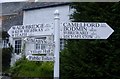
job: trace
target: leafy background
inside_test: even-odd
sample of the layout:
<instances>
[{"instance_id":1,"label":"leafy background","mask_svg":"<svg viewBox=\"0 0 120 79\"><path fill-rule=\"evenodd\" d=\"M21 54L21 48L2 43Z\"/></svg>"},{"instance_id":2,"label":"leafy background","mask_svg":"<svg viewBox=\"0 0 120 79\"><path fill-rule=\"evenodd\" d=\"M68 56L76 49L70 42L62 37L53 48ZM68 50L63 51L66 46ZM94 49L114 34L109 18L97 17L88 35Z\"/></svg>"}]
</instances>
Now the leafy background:
<instances>
[{"instance_id":1,"label":"leafy background","mask_svg":"<svg viewBox=\"0 0 120 79\"><path fill-rule=\"evenodd\" d=\"M65 48L64 50L60 52L60 78L63 79L77 79L84 78L91 79L89 78L110 79L120 79L120 75L119 77L120 71L120 2L118 2L112 3L114 2L108 3L109 2L103 3L98 3L94 2L88 3L83 3L75 2L77 3L72 3L70 6L75 9L75 12L71 15L70 19L73 21L78 22L105 22L109 25L114 29L114 33L107 39L103 40L66 40L67 44L66 42ZM16 77L53 77L53 63L49 62L31 62L25 59L26 58L21 58L12 68L11 66L9 70L5 70L5 72L11 73L11 76ZM12 50L5 49L8 50L7 52L2 55L4 55L3 58L5 58L6 62L10 63L10 59L11 55L9 55L11 51ZM2 67L10 67L5 64L3 64L4 66ZM9 56L9 57L7 60L6 57Z\"/></svg>"},{"instance_id":2,"label":"leafy background","mask_svg":"<svg viewBox=\"0 0 120 79\"><path fill-rule=\"evenodd\" d=\"M120 79L120 75L119 77L120 71L120 49L120 10L120 2L112 3L95 3L90 2L92 3L72 3L71 8L74 8L75 10L74 14L71 15L71 17L72 21L79 22L105 22L109 25L114 29L114 33L107 39L103 40L68 40L67 44L65 48L61 54L61 75L62 79L67 79L71 77L72 79L87 78L91 78L110 79Z\"/></svg>"}]
</instances>

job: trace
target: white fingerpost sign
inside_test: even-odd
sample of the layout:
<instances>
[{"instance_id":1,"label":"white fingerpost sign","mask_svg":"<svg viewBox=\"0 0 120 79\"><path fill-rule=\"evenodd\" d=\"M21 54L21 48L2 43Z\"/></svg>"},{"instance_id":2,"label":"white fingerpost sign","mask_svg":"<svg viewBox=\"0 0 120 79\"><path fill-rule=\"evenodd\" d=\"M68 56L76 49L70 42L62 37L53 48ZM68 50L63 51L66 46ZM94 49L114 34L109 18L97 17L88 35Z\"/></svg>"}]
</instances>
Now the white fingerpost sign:
<instances>
[{"instance_id":1,"label":"white fingerpost sign","mask_svg":"<svg viewBox=\"0 0 120 79\"><path fill-rule=\"evenodd\" d=\"M44 40L41 36L41 38L37 38L36 40L35 36L33 39L33 37L31 38L27 37L24 39L26 43L30 43L39 44L43 44L50 45L54 44L54 41L51 39L47 39L46 40L47 36L45 37L44 35L45 39Z\"/></svg>"},{"instance_id":2,"label":"white fingerpost sign","mask_svg":"<svg viewBox=\"0 0 120 79\"><path fill-rule=\"evenodd\" d=\"M109 25L105 23L91 22L70 22L66 23L61 23L61 31L60 36L61 34L60 38L63 39L107 39L114 31Z\"/></svg>"},{"instance_id":3,"label":"white fingerpost sign","mask_svg":"<svg viewBox=\"0 0 120 79\"><path fill-rule=\"evenodd\" d=\"M30 61L54 61L54 57L52 56L38 56L32 55L28 55L26 58Z\"/></svg>"},{"instance_id":4,"label":"white fingerpost sign","mask_svg":"<svg viewBox=\"0 0 120 79\"><path fill-rule=\"evenodd\" d=\"M11 37L15 38L16 36L17 38L20 37L35 36L44 35L53 35L53 23L48 23L50 24L39 24L27 25L23 25L13 26L9 29L8 33Z\"/></svg>"},{"instance_id":5,"label":"white fingerpost sign","mask_svg":"<svg viewBox=\"0 0 120 79\"><path fill-rule=\"evenodd\" d=\"M39 36L39 37L46 36L50 36L54 37L54 42L51 38L46 40L44 39L27 38L23 39L27 42L25 43L32 43L37 44L37 43L42 45L45 44L45 46L44 50L40 49L41 50L29 50L30 56L29 54L26 58L31 61L54 61L54 79L58 78L59 79L59 59L60 43L60 38L63 39L107 39L114 31L109 25L105 23L93 22L68 22L60 23L59 12L57 9L54 13L55 17L54 18L54 23L46 24L42 24L26 25L15 26L11 27L9 31L8 32L9 35L14 38L22 38L32 36L34 37ZM34 54L44 54L47 56L38 56ZM54 57L53 55L54 53Z\"/></svg>"},{"instance_id":6,"label":"white fingerpost sign","mask_svg":"<svg viewBox=\"0 0 120 79\"><path fill-rule=\"evenodd\" d=\"M55 23L54 21L54 37L55 47L54 58L55 56L54 69L54 78L56 78L54 79L59 78L59 58L60 44L60 26L59 19L60 21L59 15L59 11L57 9L54 13L55 17L54 18Z\"/></svg>"},{"instance_id":7,"label":"white fingerpost sign","mask_svg":"<svg viewBox=\"0 0 120 79\"><path fill-rule=\"evenodd\" d=\"M32 54L49 54L53 53L53 49L47 49L41 50L43 49L39 50L29 50L29 53Z\"/></svg>"}]
</instances>

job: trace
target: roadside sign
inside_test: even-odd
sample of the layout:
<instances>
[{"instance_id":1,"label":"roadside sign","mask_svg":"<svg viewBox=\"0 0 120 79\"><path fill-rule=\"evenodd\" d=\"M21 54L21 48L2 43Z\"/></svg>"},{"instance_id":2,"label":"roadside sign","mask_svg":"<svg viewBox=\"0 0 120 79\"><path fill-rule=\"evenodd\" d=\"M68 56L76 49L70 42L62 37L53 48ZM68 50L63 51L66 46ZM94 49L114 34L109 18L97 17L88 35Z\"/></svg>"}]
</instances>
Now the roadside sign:
<instances>
[{"instance_id":1,"label":"roadside sign","mask_svg":"<svg viewBox=\"0 0 120 79\"><path fill-rule=\"evenodd\" d=\"M44 54L49 55L53 54L55 45L53 40L53 36L49 35L51 36L36 37L38 38L34 37L30 37L32 38L28 37L24 38L25 43L31 44L31 43L35 44L35 48L37 48L35 50L31 50L29 49L28 51L30 55L33 54Z\"/></svg>"},{"instance_id":2,"label":"roadside sign","mask_svg":"<svg viewBox=\"0 0 120 79\"><path fill-rule=\"evenodd\" d=\"M42 50L30 50L29 53L32 54L48 54L53 53L53 50L51 49L46 49Z\"/></svg>"},{"instance_id":3,"label":"roadside sign","mask_svg":"<svg viewBox=\"0 0 120 79\"><path fill-rule=\"evenodd\" d=\"M15 38L16 37L22 37L33 36L46 35L53 35L53 31L54 33L53 28L53 24L52 23L46 24L48 23L44 24L39 24L27 25L23 25L13 26L9 29L8 33L11 37Z\"/></svg>"},{"instance_id":4,"label":"roadside sign","mask_svg":"<svg viewBox=\"0 0 120 79\"><path fill-rule=\"evenodd\" d=\"M107 39L114 31L107 23L91 22L68 22L60 23L59 12L57 9L54 14L55 15L54 20L54 24L52 23L39 24L27 25L13 26L9 29L8 34L13 38L26 38L23 40L27 41L24 43L32 43L36 44L36 49L40 49L38 50L29 50L29 53L33 54L31 55L29 54L26 58L31 61L55 61L54 64L54 78L59 78L59 61L60 43L60 39ZM42 39L36 39L37 37L41 38L43 36L49 36L48 38ZM42 56L34 55L36 54L45 54L45 56L41 55ZM27 37L31 37L31 38L29 38ZM32 38L32 37L36 37L34 38ZM55 53L52 53L53 52Z\"/></svg>"},{"instance_id":5,"label":"roadside sign","mask_svg":"<svg viewBox=\"0 0 120 79\"><path fill-rule=\"evenodd\" d=\"M109 25L105 23L93 22L70 22L66 23L61 23L61 27L60 36L61 39L107 39L114 31Z\"/></svg>"},{"instance_id":6,"label":"roadside sign","mask_svg":"<svg viewBox=\"0 0 120 79\"><path fill-rule=\"evenodd\" d=\"M33 37L31 38L27 37L24 39L26 43L30 43L41 44L46 44L50 45L53 44L53 40L51 39L48 40L47 38L43 39L44 38L37 38ZM47 36L46 35L46 37L47 37Z\"/></svg>"},{"instance_id":7,"label":"roadside sign","mask_svg":"<svg viewBox=\"0 0 120 79\"><path fill-rule=\"evenodd\" d=\"M52 56L40 56L28 55L26 58L30 61L54 61L54 57Z\"/></svg>"}]
</instances>

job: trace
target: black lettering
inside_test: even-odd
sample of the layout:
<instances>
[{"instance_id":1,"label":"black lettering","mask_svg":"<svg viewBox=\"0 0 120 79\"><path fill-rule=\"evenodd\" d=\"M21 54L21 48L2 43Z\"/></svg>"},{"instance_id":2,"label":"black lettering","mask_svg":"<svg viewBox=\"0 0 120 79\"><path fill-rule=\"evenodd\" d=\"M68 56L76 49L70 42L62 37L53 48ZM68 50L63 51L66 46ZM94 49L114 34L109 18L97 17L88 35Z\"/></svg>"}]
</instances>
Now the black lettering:
<instances>
[{"instance_id":1,"label":"black lettering","mask_svg":"<svg viewBox=\"0 0 120 79\"><path fill-rule=\"evenodd\" d=\"M63 26L66 27L67 25L66 24L68 23L63 23Z\"/></svg>"},{"instance_id":2,"label":"black lettering","mask_svg":"<svg viewBox=\"0 0 120 79\"><path fill-rule=\"evenodd\" d=\"M22 29L24 29L24 26L22 26Z\"/></svg>"},{"instance_id":3,"label":"black lettering","mask_svg":"<svg viewBox=\"0 0 120 79\"><path fill-rule=\"evenodd\" d=\"M39 31L43 31L42 27L41 29L37 30Z\"/></svg>"},{"instance_id":4,"label":"black lettering","mask_svg":"<svg viewBox=\"0 0 120 79\"><path fill-rule=\"evenodd\" d=\"M20 32L23 32L23 30L20 30Z\"/></svg>"},{"instance_id":5,"label":"black lettering","mask_svg":"<svg viewBox=\"0 0 120 79\"><path fill-rule=\"evenodd\" d=\"M72 23L74 22L68 24L71 26L78 26L78 23Z\"/></svg>"}]
</instances>

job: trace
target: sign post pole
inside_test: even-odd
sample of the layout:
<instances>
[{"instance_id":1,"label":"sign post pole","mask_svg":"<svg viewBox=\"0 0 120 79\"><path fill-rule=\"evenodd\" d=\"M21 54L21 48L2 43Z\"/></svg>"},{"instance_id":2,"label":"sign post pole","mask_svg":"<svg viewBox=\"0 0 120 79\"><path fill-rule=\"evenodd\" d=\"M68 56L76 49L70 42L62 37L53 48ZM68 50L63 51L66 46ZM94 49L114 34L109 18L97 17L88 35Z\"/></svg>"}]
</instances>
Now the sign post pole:
<instances>
[{"instance_id":1,"label":"sign post pole","mask_svg":"<svg viewBox=\"0 0 120 79\"><path fill-rule=\"evenodd\" d=\"M60 26L59 19L60 21L59 15L59 11L57 9L54 13L55 17L54 18L54 29L55 27L54 32L54 37L55 47L54 58L55 56L54 67L54 79L59 79L59 58L60 44Z\"/></svg>"}]
</instances>

